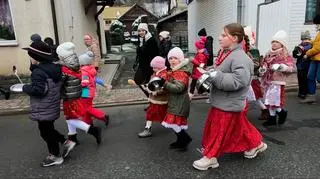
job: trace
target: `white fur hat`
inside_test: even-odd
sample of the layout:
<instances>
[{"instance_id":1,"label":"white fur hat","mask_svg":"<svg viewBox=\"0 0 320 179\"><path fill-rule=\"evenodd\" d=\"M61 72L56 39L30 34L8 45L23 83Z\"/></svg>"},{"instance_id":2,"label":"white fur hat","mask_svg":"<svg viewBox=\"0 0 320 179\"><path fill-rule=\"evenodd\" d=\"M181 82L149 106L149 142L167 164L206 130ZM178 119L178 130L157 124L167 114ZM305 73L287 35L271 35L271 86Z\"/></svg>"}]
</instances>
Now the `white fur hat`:
<instances>
[{"instance_id":1,"label":"white fur hat","mask_svg":"<svg viewBox=\"0 0 320 179\"><path fill-rule=\"evenodd\" d=\"M61 44L57 47L56 51L60 59L61 58L63 59L68 57L74 54L75 54L75 44L74 44L71 42L65 42Z\"/></svg>"},{"instance_id":2,"label":"white fur hat","mask_svg":"<svg viewBox=\"0 0 320 179\"><path fill-rule=\"evenodd\" d=\"M166 31L163 31L159 33L159 37L160 36L164 38L169 38L170 36L170 32Z\"/></svg>"},{"instance_id":3,"label":"white fur hat","mask_svg":"<svg viewBox=\"0 0 320 179\"><path fill-rule=\"evenodd\" d=\"M272 41L276 41L280 43L285 47L287 47L288 43L288 36L286 32L282 30L278 30L280 31L276 32L276 34L272 37Z\"/></svg>"},{"instance_id":4,"label":"white fur hat","mask_svg":"<svg viewBox=\"0 0 320 179\"><path fill-rule=\"evenodd\" d=\"M148 24L144 23L140 23L138 26L138 30L144 30L148 32L149 31L148 26Z\"/></svg>"}]
</instances>

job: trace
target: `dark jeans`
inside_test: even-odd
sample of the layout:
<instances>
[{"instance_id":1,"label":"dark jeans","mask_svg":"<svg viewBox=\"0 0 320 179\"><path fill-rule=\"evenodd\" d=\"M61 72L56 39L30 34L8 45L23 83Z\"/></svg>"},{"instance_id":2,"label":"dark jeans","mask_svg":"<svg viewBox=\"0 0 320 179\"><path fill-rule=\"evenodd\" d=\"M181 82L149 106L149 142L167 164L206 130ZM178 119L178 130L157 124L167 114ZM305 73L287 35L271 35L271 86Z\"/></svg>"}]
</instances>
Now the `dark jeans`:
<instances>
[{"instance_id":1,"label":"dark jeans","mask_svg":"<svg viewBox=\"0 0 320 179\"><path fill-rule=\"evenodd\" d=\"M188 91L192 94L194 94L195 88L197 83L197 79L192 79L190 86L190 91Z\"/></svg>"},{"instance_id":2,"label":"dark jeans","mask_svg":"<svg viewBox=\"0 0 320 179\"><path fill-rule=\"evenodd\" d=\"M308 79L308 94L314 95L316 92L316 86L317 80L320 84L320 61L311 61L307 77Z\"/></svg>"},{"instance_id":3,"label":"dark jeans","mask_svg":"<svg viewBox=\"0 0 320 179\"><path fill-rule=\"evenodd\" d=\"M54 127L54 121L38 121L38 126L40 133L40 134L43 139L47 144L48 149L50 154L54 155L55 156L59 156L60 154L60 148L59 143L64 143L66 140L64 136L65 135L60 134Z\"/></svg>"},{"instance_id":4,"label":"dark jeans","mask_svg":"<svg viewBox=\"0 0 320 179\"><path fill-rule=\"evenodd\" d=\"M308 93L308 80L307 76L308 74L308 70L306 69L298 69L297 72L298 81L299 89L299 94L302 95L307 95Z\"/></svg>"}]
</instances>

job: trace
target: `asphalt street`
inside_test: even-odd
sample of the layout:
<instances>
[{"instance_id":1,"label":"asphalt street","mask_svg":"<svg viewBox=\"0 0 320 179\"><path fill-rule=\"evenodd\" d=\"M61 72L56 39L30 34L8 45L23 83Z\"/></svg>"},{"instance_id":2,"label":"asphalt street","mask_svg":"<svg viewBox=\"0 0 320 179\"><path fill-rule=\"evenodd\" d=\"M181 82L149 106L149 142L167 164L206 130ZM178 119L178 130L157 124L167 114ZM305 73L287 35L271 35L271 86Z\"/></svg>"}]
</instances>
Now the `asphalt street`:
<instances>
[{"instance_id":1,"label":"asphalt street","mask_svg":"<svg viewBox=\"0 0 320 179\"><path fill-rule=\"evenodd\" d=\"M40 137L37 127L37 123L29 120L27 115L0 116L0 178L320 178L320 151L319 147L320 135L320 109L318 104L312 105L300 105L296 96L291 94L287 99L287 107L289 111L288 122L282 127L265 128L261 125L263 121L256 120L260 112L254 104L250 106L249 117L250 121L261 131L268 146L267 151L253 160L245 159L242 154L227 154L219 158L220 168L199 172L192 167L192 162L202 157L195 149L200 146L202 131L209 107L203 100L192 102L191 115L189 121L189 133L193 139L188 151L180 152L169 149L169 145L175 138L173 132L156 124L153 128L153 138L139 139L136 134L143 129L145 121L145 114L144 109L147 105L127 106L102 109L110 114L111 122L108 128L98 121L94 124L102 127L103 140L100 146L96 145L94 138L82 132L79 132L80 145L76 147L62 165L48 168L40 168L40 163L48 153L45 144ZM62 118L56 121L56 128L63 133L67 134L66 122Z\"/></svg>"}]
</instances>

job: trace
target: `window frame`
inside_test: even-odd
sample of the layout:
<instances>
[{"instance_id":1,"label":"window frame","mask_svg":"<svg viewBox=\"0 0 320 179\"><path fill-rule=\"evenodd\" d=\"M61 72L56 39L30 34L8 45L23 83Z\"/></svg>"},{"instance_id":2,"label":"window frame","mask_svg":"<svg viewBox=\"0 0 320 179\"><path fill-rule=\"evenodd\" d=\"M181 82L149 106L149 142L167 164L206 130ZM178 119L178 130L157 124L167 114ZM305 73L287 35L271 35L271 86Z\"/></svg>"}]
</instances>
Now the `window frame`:
<instances>
[{"instance_id":1,"label":"window frame","mask_svg":"<svg viewBox=\"0 0 320 179\"><path fill-rule=\"evenodd\" d=\"M14 16L12 12L12 5L11 0L7 0L9 5L10 12L12 24L14 32L15 40L0 40L0 47L13 46L18 46L17 34L16 33L16 28L14 20Z\"/></svg>"},{"instance_id":2,"label":"window frame","mask_svg":"<svg viewBox=\"0 0 320 179\"><path fill-rule=\"evenodd\" d=\"M306 25L310 25L313 24L313 20L314 16L313 18L308 20L307 17L307 13L308 13L307 9L309 8L307 8L308 2L310 0L306 0L306 4L305 15L305 20L304 20ZM315 14L319 14L320 12L320 0L316 0L316 10Z\"/></svg>"}]
</instances>

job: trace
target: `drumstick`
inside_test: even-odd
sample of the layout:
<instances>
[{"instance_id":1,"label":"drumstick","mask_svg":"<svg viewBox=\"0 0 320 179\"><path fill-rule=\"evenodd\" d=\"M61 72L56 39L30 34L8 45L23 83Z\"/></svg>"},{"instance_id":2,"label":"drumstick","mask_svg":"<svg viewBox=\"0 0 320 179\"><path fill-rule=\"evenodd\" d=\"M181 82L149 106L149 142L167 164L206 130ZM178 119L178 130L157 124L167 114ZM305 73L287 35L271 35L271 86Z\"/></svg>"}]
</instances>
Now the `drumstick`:
<instances>
[{"instance_id":1,"label":"drumstick","mask_svg":"<svg viewBox=\"0 0 320 179\"><path fill-rule=\"evenodd\" d=\"M128 82L129 85L136 85L135 81L131 79L129 79Z\"/></svg>"}]
</instances>

